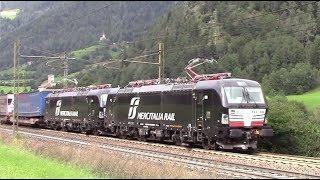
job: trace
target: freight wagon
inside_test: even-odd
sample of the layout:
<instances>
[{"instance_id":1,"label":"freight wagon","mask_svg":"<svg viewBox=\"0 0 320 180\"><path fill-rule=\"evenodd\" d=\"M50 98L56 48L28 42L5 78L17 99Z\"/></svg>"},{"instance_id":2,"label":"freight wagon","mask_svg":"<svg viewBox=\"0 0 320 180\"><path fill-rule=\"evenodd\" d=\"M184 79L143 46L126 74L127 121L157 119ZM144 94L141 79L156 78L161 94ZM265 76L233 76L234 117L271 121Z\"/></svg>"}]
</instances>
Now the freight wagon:
<instances>
[{"instance_id":1,"label":"freight wagon","mask_svg":"<svg viewBox=\"0 0 320 180\"><path fill-rule=\"evenodd\" d=\"M45 97L52 92L47 91L43 91L41 92L23 93L16 95L17 99L17 103L15 103L17 111L16 115L19 120L19 124L32 125L42 125L44 122L43 118L45 114ZM12 118L10 121L13 122Z\"/></svg>"},{"instance_id":2,"label":"freight wagon","mask_svg":"<svg viewBox=\"0 0 320 180\"><path fill-rule=\"evenodd\" d=\"M0 95L0 119L1 123L8 123L13 112L14 108L14 95L12 94L8 94L6 95Z\"/></svg>"}]
</instances>

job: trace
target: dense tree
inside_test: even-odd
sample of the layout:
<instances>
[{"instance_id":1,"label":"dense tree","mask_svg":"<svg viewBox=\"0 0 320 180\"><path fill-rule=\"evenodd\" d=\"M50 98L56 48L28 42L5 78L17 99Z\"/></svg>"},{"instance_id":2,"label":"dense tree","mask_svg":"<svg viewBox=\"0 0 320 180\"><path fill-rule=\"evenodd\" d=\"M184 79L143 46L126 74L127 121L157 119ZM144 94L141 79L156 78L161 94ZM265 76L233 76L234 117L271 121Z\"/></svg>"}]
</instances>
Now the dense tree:
<instances>
[{"instance_id":1,"label":"dense tree","mask_svg":"<svg viewBox=\"0 0 320 180\"><path fill-rule=\"evenodd\" d=\"M311 67L311 65L307 63L299 63L293 68L282 68L279 70L273 72L269 75L265 75L265 76L262 81L263 85L263 87L266 93L277 92L281 91L286 94L300 94L309 90L315 87L317 83L316 81L317 79L317 73L318 73L316 69Z\"/></svg>"}]
</instances>

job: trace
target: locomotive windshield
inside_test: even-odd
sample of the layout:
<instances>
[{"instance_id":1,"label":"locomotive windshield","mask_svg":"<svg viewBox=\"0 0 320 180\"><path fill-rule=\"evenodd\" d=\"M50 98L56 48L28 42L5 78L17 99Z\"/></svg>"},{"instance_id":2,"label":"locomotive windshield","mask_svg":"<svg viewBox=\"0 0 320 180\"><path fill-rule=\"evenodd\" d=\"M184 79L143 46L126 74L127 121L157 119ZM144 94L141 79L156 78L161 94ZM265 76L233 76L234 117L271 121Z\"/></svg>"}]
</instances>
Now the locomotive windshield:
<instances>
[{"instance_id":1,"label":"locomotive windshield","mask_svg":"<svg viewBox=\"0 0 320 180\"><path fill-rule=\"evenodd\" d=\"M236 87L224 87L224 89L228 103L256 103L263 104L265 103L262 91L260 87L247 87L240 86Z\"/></svg>"}]
</instances>

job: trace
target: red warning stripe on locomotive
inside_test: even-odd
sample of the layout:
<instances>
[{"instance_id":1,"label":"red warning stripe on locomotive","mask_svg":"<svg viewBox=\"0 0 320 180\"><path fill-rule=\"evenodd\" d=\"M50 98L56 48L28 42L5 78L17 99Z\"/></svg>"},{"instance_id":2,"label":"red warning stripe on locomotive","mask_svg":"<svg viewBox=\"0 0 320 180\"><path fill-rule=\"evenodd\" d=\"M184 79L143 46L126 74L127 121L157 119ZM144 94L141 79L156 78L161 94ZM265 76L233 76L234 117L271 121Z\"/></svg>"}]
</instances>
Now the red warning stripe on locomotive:
<instances>
[{"instance_id":1,"label":"red warning stripe on locomotive","mask_svg":"<svg viewBox=\"0 0 320 180\"><path fill-rule=\"evenodd\" d=\"M230 127L244 127L244 121L230 121L229 124ZM251 123L251 127L263 126L263 121L252 121Z\"/></svg>"}]
</instances>

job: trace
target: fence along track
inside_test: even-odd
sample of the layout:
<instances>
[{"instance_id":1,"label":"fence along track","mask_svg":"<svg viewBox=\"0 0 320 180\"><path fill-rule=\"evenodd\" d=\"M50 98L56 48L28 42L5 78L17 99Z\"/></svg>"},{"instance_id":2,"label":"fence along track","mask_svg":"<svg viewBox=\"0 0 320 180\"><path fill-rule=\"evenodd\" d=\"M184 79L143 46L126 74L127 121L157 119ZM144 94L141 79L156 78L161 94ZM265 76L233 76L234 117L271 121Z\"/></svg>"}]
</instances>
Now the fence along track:
<instances>
[{"instance_id":1,"label":"fence along track","mask_svg":"<svg viewBox=\"0 0 320 180\"><path fill-rule=\"evenodd\" d=\"M200 169L207 170L217 170L221 173L218 174L225 173L230 174L234 177L260 178L319 178L319 176L306 175L297 173L283 171L270 169L266 168L260 168L246 165L242 165L230 163L225 163L199 158L190 157L186 156L160 152L155 151L116 145L100 144L99 146L104 149L107 149L125 153L133 154L145 157L148 157L156 159L163 160L173 161ZM93 144L82 140L73 140L68 138L64 138L52 136L42 135L26 132L20 131L20 135L21 134L30 138L36 138L48 140L74 144L84 146L89 146ZM3 131L12 132L12 130L0 128Z\"/></svg>"}]
</instances>

